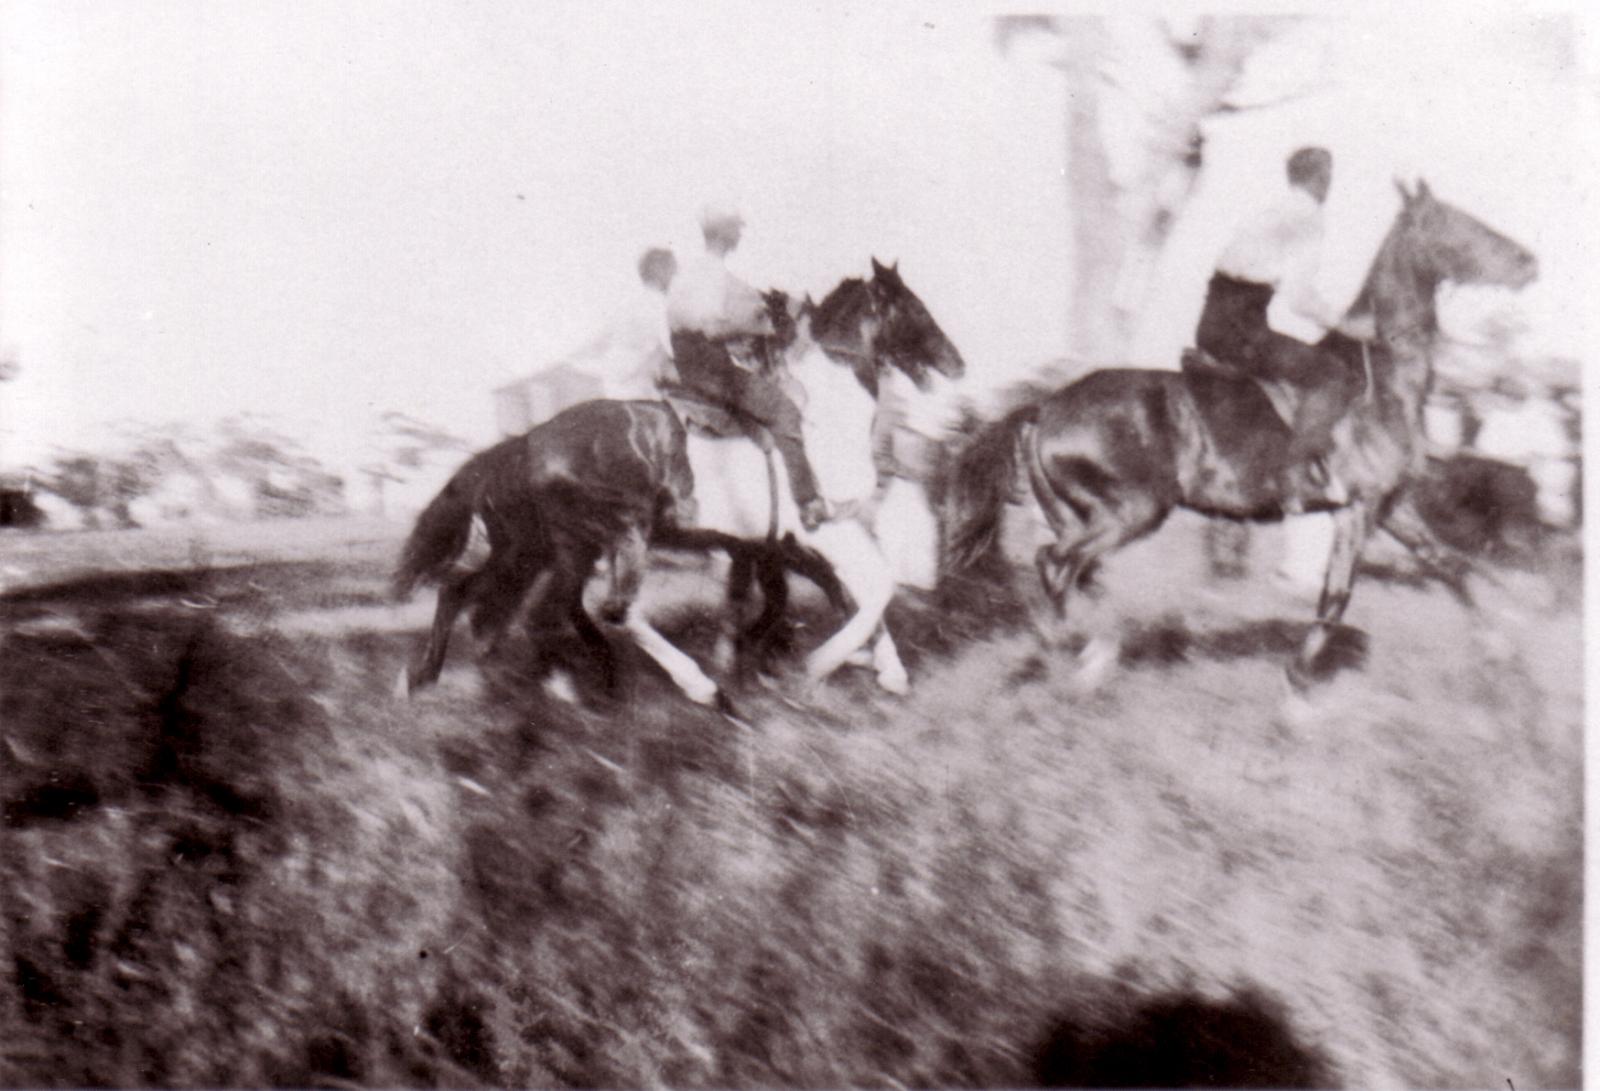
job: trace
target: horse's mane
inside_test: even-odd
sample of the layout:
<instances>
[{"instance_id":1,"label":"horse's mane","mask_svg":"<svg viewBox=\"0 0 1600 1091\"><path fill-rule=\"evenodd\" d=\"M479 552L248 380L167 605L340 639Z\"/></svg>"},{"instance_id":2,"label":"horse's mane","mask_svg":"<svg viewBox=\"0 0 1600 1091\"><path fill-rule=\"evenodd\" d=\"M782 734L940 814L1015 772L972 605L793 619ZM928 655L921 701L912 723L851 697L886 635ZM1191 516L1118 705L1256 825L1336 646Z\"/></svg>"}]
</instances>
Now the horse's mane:
<instances>
[{"instance_id":1,"label":"horse's mane","mask_svg":"<svg viewBox=\"0 0 1600 1091\"><path fill-rule=\"evenodd\" d=\"M1411 222L1417 211L1440 204L1423 183L1419 185L1418 191L1414 197L1402 189L1402 204L1379 246L1360 290L1348 309L1347 316L1355 318L1375 316L1376 300L1386 278L1394 276L1399 253L1406 237L1405 229ZM1436 317L1430 304L1424 317L1428 330L1436 329Z\"/></svg>"},{"instance_id":2,"label":"horse's mane","mask_svg":"<svg viewBox=\"0 0 1600 1091\"><path fill-rule=\"evenodd\" d=\"M811 312L813 334L820 338L828 336L849 323L859 311L863 302L867 299L866 282L860 278L845 278L819 303L814 305Z\"/></svg>"}]
</instances>

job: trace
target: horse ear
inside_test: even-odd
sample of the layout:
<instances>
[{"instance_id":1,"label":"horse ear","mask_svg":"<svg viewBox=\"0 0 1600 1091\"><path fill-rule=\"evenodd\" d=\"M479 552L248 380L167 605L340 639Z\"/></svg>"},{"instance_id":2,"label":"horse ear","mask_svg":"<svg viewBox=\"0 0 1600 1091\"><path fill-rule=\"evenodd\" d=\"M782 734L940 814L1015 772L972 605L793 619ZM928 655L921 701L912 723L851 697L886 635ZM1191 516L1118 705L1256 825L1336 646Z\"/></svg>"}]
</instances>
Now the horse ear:
<instances>
[{"instance_id":1,"label":"horse ear","mask_svg":"<svg viewBox=\"0 0 1600 1091\"><path fill-rule=\"evenodd\" d=\"M888 271L879 261L874 255L871 260L872 270L875 279L882 279Z\"/></svg>"},{"instance_id":2,"label":"horse ear","mask_svg":"<svg viewBox=\"0 0 1600 1091\"><path fill-rule=\"evenodd\" d=\"M1395 178L1394 183L1402 198L1404 204L1408 206L1412 203L1415 198L1412 193L1408 190L1404 182L1397 178Z\"/></svg>"},{"instance_id":3,"label":"horse ear","mask_svg":"<svg viewBox=\"0 0 1600 1091\"><path fill-rule=\"evenodd\" d=\"M1426 181L1419 178L1416 184L1416 197L1420 199L1432 197L1431 191Z\"/></svg>"}]
</instances>

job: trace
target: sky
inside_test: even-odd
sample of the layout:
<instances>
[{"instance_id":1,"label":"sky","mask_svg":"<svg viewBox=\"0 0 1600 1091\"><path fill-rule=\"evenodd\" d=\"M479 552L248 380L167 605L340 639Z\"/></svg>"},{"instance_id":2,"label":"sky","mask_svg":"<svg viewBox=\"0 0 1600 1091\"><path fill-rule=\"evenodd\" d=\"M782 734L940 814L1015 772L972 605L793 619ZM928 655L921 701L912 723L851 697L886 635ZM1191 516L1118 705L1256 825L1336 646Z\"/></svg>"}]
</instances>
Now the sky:
<instances>
[{"instance_id":1,"label":"sky","mask_svg":"<svg viewBox=\"0 0 1600 1091\"><path fill-rule=\"evenodd\" d=\"M0 350L20 363L20 377L0 387L0 468L46 459L57 446L95 447L116 419L204 423L248 409L303 423L314 448L336 463L360 459L376 414L401 409L482 443L493 437L492 387L551 362L589 338L634 283L633 262L646 245L697 246L696 211L709 200L738 203L749 223L735 266L752 283L820 293L878 259L894 262L968 358L972 385L1000 384L1064 351L1072 264L1064 134L1065 88L1046 40L1002 57L993 42L990 5L831 2L787 5L374 2L0 2ZM1592 213L1590 144L1570 103L1583 52L1544 21L1501 15L1418 24L1395 36L1353 22L1308 46L1371 116L1393 106L1396 63L1425 89L1384 132L1381 153L1358 153L1368 142L1347 97L1314 95L1316 121L1247 122L1215 135L1216 166L1195 196L1209 230L1227 219L1240 177L1280 158L1284 141L1319 124L1354 169L1339 213L1366 229L1393 211L1348 212L1409 155L1442 195L1525 233L1558 274L1580 263L1593 234L1572 230L1572 217ZM1197 313L1210 236L1201 229L1180 232L1138 342L1146 357L1166 361ZM1464 42L1518 80L1507 90L1465 70L1450 42ZM1554 337L1581 338L1558 314L1590 279L1555 279ZM1439 90L1470 86L1468 111Z\"/></svg>"},{"instance_id":2,"label":"sky","mask_svg":"<svg viewBox=\"0 0 1600 1091\"><path fill-rule=\"evenodd\" d=\"M868 271L870 256L893 260L960 342L1019 359L1046 353L1058 339L1065 265L1025 272L1017 255L1066 234L1064 209L1035 197L1061 174L1054 85L1042 71L1033 86L1008 84L980 14L933 23L893 5L798 8L780 20L729 7L391 3L265 4L245 2L9 5L0 57L4 262L0 269L0 341L21 360L23 376L5 389L6 458L29 458L51 442L78 442L105 416L194 419L243 408L317 419L332 433L394 407L480 439L490 438L492 386L530 371L584 341L634 279L634 259L647 244L698 245L696 214L710 200L737 202L750 222L738 267L752 282L815 291ZM966 300L999 274L1015 279L1012 328L989 331Z\"/></svg>"}]
</instances>

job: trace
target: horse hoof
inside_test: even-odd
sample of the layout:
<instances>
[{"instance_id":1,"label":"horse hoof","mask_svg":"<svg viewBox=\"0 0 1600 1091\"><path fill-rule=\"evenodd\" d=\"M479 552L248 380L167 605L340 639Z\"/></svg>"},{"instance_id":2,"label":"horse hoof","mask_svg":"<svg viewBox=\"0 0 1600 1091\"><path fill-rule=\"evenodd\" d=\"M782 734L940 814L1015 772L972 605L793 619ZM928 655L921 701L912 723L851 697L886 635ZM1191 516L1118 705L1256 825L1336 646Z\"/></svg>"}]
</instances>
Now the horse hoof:
<instances>
[{"instance_id":1,"label":"horse hoof","mask_svg":"<svg viewBox=\"0 0 1600 1091\"><path fill-rule=\"evenodd\" d=\"M1080 655L1078 668L1071 687L1080 694L1092 693L1099 689L1110 677L1119 657L1119 646L1115 641L1098 637L1091 640Z\"/></svg>"},{"instance_id":2,"label":"horse hoof","mask_svg":"<svg viewBox=\"0 0 1600 1091\"><path fill-rule=\"evenodd\" d=\"M543 683L542 688L545 694L557 700L574 705L578 703L578 694L570 675L564 670L556 670L546 677Z\"/></svg>"},{"instance_id":3,"label":"horse hoof","mask_svg":"<svg viewBox=\"0 0 1600 1091\"><path fill-rule=\"evenodd\" d=\"M706 679L702 681L690 681L682 686L683 691L690 700L699 705L710 707L716 707L721 693L720 687L713 681Z\"/></svg>"},{"instance_id":4,"label":"horse hoof","mask_svg":"<svg viewBox=\"0 0 1600 1091\"><path fill-rule=\"evenodd\" d=\"M1285 676L1284 692L1280 705L1280 716L1285 726L1297 730L1305 729L1313 725L1317 717L1317 707L1311 699L1309 687L1302 681L1297 682L1292 671Z\"/></svg>"},{"instance_id":5,"label":"horse hoof","mask_svg":"<svg viewBox=\"0 0 1600 1091\"><path fill-rule=\"evenodd\" d=\"M906 696L910 691L909 677L903 667L898 670L886 670L878 672L877 681L880 687L885 691L895 696Z\"/></svg>"}]
</instances>

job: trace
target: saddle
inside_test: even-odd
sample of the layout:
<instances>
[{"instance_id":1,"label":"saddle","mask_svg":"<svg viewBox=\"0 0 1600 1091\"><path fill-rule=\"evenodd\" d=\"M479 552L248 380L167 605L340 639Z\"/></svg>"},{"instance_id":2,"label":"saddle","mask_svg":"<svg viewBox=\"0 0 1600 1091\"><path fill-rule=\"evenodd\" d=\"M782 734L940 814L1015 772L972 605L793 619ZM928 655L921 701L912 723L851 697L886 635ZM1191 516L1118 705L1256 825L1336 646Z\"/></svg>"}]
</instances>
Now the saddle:
<instances>
[{"instance_id":1,"label":"saddle","mask_svg":"<svg viewBox=\"0 0 1600 1091\"><path fill-rule=\"evenodd\" d=\"M711 438L749 438L765 453L774 451L774 443L770 431L763 425L741 414L729 404L679 382L663 380L659 385L662 396L672 407L690 430Z\"/></svg>"},{"instance_id":2,"label":"saddle","mask_svg":"<svg viewBox=\"0 0 1600 1091\"><path fill-rule=\"evenodd\" d=\"M756 444L765 457L770 501L767 538L776 542L779 520L778 488L775 461L775 445L770 429L740 413L727 404L675 381L663 380L658 385L663 397L690 431L712 438L747 438Z\"/></svg>"},{"instance_id":3,"label":"saddle","mask_svg":"<svg viewBox=\"0 0 1600 1091\"><path fill-rule=\"evenodd\" d=\"M1180 357L1180 368L1184 373L1210 375L1235 381L1246 381L1258 386L1286 427L1292 428L1299 396L1295 385L1285 380L1266 379L1247 372L1196 347L1190 347L1183 350Z\"/></svg>"}]
</instances>

